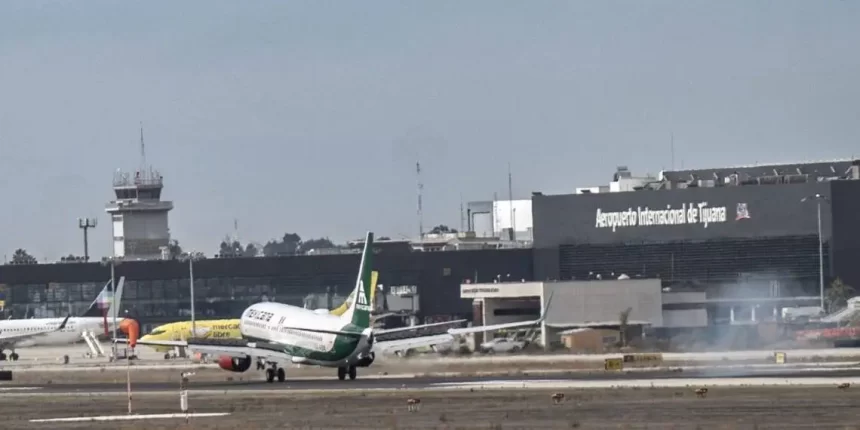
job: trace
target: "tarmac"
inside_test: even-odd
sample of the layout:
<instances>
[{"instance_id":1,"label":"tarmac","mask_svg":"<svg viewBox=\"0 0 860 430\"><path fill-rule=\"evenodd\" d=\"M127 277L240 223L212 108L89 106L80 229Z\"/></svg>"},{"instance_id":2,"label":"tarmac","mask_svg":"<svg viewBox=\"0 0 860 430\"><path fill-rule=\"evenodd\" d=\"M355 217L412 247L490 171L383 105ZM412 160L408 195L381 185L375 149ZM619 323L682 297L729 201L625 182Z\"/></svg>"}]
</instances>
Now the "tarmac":
<instances>
[{"instance_id":1,"label":"tarmac","mask_svg":"<svg viewBox=\"0 0 860 430\"><path fill-rule=\"evenodd\" d=\"M496 386L528 388L536 385L543 387L549 381L553 387L585 388L590 387L609 388L615 386L643 383L669 386L716 383L725 384L730 380L746 381L737 385L756 385L781 384L788 380L796 381L795 384L836 384L845 382L860 384L860 367L849 368L831 368L813 372L802 368L731 369L697 370L682 372L674 372L661 369L631 373L610 371L599 373L571 373L549 377L542 375L457 376L438 377L414 375L370 375L352 380L339 381L336 377L288 379L284 382L246 381L194 381L192 375L188 387L189 391L216 391L220 392L285 390L290 391L342 391L418 389L422 390L455 386L473 387ZM34 384L0 383L0 393L7 394L18 392L64 394L98 394L127 393L126 383L92 383ZM135 376L132 385L133 392L177 392L178 383L140 381L140 376Z\"/></svg>"},{"instance_id":2,"label":"tarmac","mask_svg":"<svg viewBox=\"0 0 860 430\"><path fill-rule=\"evenodd\" d=\"M8 424L18 428L117 428L118 422L66 422L96 417L112 420L134 418L138 424L124 423L121 428L163 429L302 428L360 429L401 428L581 428L686 428L691 425L720 426L729 423L745 428L786 428L794 425L839 428L853 422L858 404L853 393L860 384L860 350L787 350L788 364L773 363L773 351L750 351L727 353L663 354L663 364L604 371L603 358L619 358L621 354L596 356L556 355L452 357L429 356L405 359L380 359L368 368L362 368L356 380L339 381L332 369L288 365L285 383L262 381L262 372L252 369L243 373L226 372L213 365L194 364L189 360L164 360L163 355L141 348L134 364L70 355L71 365L62 364L63 349L22 349L22 361L0 364L17 375L14 381L0 383L1 410ZM178 414L179 369L195 371L187 386L193 413L229 414L212 418L193 414ZM406 398L419 397L425 407L416 412L407 410ZM128 415L132 404L127 400L126 369L130 369L134 416ZM564 393L569 400L558 405L549 399L554 393ZM710 392L705 400L697 392L710 387ZM39 421L46 419L66 420L61 424ZM48 408L31 408L36 401Z\"/></svg>"}]
</instances>

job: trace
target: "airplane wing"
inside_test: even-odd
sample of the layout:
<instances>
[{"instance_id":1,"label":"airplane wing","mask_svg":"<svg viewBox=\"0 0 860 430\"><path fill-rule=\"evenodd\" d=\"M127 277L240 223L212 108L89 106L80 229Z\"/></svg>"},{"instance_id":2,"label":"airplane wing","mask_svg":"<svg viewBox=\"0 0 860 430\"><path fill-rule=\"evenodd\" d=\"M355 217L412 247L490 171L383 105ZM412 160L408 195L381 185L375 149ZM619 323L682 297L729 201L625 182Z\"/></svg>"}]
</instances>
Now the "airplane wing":
<instances>
[{"instance_id":1,"label":"airplane wing","mask_svg":"<svg viewBox=\"0 0 860 430\"><path fill-rule=\"evenodd\" d=\"M33 337L55 332L60 331L64 329L71 315L67 315L60 325L55 328L29 332L20 334L8 333L8 330L0 330L0 342L7 343L12 343Z\"/></svg>"},{"instance_id":2,"label":"airplane wing","mask_svg":"<svg viewBox=\"0 0 860 430\"><path fill-rule=\"evenodd\" d=\"M188 341L150 340L146 341L142 340L137 341L138 345L170 347L182 347L194 352L212 355L227 356L238 358L243 358L247 356L281 362L291 362L293 357L285 353L282 345L259 342L251 342L240 339L193 339ZM115 343L127 343L128 339L115 339Z\"/></svg>"},{"instance_id":3,"label":"airplane wing","mask_svg":"<svg viewBox=\"0 0 860 430\"><path fill-rule=\"evenodd\" d=\"M419 348L442 344L455 341L455 337L446 333L435 335L382 341L378 341L373 345L374 352L388 353L394 351L404 351L410 349Z\"/></svg>"},{"instance_id":4,"label":"airplane wing","mask_svg":"<svg viewBox=\"0 0 860 430\"><path fill-rule=\"evenodd\" d=\"M552 293L539 319L530 321L518 322L450 329L444 334L392 340L385 340L376 342L374 349L382 351L395 351L432 346L453 341L458 336L475 333L502 330L507 329L540 325L545 319L552 299ZM451 323L435 323L394 329L388 330L374 331L377 335L396 331L420 329L436 325L449 324Z\"/></svg>"},{"instance_id":5,"label":"airplane wing","mask_svg":"<svg viewBox=\"0 0 860 430\"><path fill-rule=\"evenodd\" d=\"M421 325L410 326L387 329L374 330L374 334L377 336L380 336L392 333L400 332L405 331L422 329L430 327L446 325L450 325L465 322L468 320L462 319L463 320L458 320L441 322Z\"/></svg>"}]
</instances>

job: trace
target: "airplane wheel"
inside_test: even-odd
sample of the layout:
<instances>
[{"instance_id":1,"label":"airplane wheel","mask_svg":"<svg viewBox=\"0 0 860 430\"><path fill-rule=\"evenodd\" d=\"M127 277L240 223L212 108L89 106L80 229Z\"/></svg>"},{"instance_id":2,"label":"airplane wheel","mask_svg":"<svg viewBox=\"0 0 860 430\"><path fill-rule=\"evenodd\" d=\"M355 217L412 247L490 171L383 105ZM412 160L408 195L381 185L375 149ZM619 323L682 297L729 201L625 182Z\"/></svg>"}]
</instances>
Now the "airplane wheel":
<instances>
[{"instance_id":1,"label":"airplane wheel","mask_svg":"<svg viewBox=\"0 0 860 430\"><path fill-rule=\"evenodd\" d=\"M6 361L7 357L5 353L1 352L0 353L0 361Z\"/></svg>"},{"instance_id":2,"label":"airplane wheel","mask_svg":"<svg viewBox=\"0 0 860 430\"><path fill-rule=\"evenodd\" d=\"M167 360L171 359L170 358L170 354L169 353L165 353L164 355L164 359Z\"/></svg>"},{"instance_id":3,"label":"airplane wheel","mask_svg":"<svg viewBox=\"0 0 860 430\"><path fill-rule=\"evenodd\" d=\"M286 378L285 370L282 368L278 368L277 371L277 378L279 382L284 382Z\"/></svg>"},{"instance_id":4,"label":"airplane wheel","mask_svg":"<svg viewBox=\"0 0 860 430\"><path fill-rule=\"evenodd\" d=\"M274 380L276 375L275 374L275 370L271 368L267 369L266 370L266 381L270 383L272 383Z\"/></svg>"},{"instance_id":5,"label":"airplane wheel","mask_svg":"<svg viewBox=\"0 0 860 430\"><path fill-rule=\"evenodd\" d=\"M343 367L339 367L338 370L338 379L341 380L345 380L347 372L347 369Z\"/></svg>"},{"instance_id":6,"label":"airplane wheel","mask_svg":"<svg viewBox=\"0 0 860 430\"><path fill-rule=\"evenodd\" d=\"M349 366L348 373L349 371L349 379L351 380L355 380L357 376L356 367L354 366Z\"/></svg>"},{"instance_id":7,"label":"airplane wheel","mask_svg":"<svg viewBox=\"0 0 860 430\"><path fill-rule=\"evenodd\" d=\"M10 354L9 359L11 361L16 361L19 359L19 355L15 352L14 352Z\"/></svg>"}]
</instances>

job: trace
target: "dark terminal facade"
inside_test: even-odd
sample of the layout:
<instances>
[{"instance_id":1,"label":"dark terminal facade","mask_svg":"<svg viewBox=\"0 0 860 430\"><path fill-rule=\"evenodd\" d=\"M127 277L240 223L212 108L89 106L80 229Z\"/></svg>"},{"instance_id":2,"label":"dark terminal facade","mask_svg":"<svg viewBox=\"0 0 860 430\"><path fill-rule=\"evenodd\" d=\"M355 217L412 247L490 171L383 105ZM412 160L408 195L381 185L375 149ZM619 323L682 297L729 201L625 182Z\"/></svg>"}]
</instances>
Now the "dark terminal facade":
<instances>
[{"instance_id":1,"label":"dark terminal facade","mask_svg":"<svg viewBox=\"0 0 860 430\"><path fill-rule=\"evenodd\" d=\"M609 187L582 189L572 195L534 195L532 203L534 226L534 263L536 279L581 279L622 276L660 278L666 288L693 288L707 291L709 297L730 297L819 296L819 204L825 283L839 277L848 284L860 285L860 228L856 219L860 206L860 184L857 161L774 165L702 170L664 171L656 178L635 178L621 167Z\"/></svg>"},{"instance_id":2,"label":"dark terminal facade","mask_svg":"<svg viewBox=\"0 0 860 430\"><path fill-rule=\"evenodd\" d=\"M194 262L195 312L199 319L237 318L246 307L263 299L316 309L338 306L354 288L360 258L359 254L204 259ZM471 300L460 299L460 284L466 280L488 282L500 275L531 280L531 249L454 251L448 252L414 252L386 249L380 246L374 264L379 274L378 283L383 285L389 309L410 311L423 320L442 320L471 317ZM86 310L110 276L110 267L99 263L69 263L63 264L7 265L0 267L0 291L5 297L5 312L15 318L64 316L69 312L76 316ZM125 261L115 266L115 277L126 276L121 309L134 312L146 329L160 323L190 319L189 263L176 260Z\"/></svg>"}]
</instances>

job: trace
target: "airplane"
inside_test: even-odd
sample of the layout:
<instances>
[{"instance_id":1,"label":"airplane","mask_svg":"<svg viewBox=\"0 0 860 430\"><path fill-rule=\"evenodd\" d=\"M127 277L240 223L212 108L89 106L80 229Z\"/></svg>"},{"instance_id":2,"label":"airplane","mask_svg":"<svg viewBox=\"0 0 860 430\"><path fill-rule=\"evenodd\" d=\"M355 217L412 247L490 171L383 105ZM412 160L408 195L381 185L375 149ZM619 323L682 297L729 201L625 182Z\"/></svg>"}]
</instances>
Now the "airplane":
<instances>
[{"instance_id":1,"label":"airplane","mask_svg":"<svg viewBox=\"0 0 860 430\"><path fill-rule=\"evenodd\" d=\"M151 332L139 340L143 342L173 340L181 340L193 338L224 339L243 339L239 327L240 319L218 319L216 320L197 320L193 325L195 331L192 335L192 324L190 320L164 324L154 328ZM313 311L320 314L328 313L336 316L341 316L348 310L350 303L354 296L354 290L346 299L342 305L330 311L322 308ZM373 270L372 275L370 297L371 303L374 303L376 285L379 273ZM169 358L169 353L174 347L160 346L152 346L157 352L165 353L165 358Z\"/></svg>"},{"instance_id":2,"label":"airplane","mask_svg":"<svg viewBox=\"0 0 860 430\"><path fill-rule=\"evenodd\" d=\"M336 368L338 380L357 379L357 367L369 367L375 360L376 336L398 331L416 329L420 326L405 327L385 330L376 330L372 327L370 297L366 286L371 285L373 232L367 232L354 291L356 299L351 302L346 312L339 316L317 312L296 306L272 302L262 302L251 305L241 315L239 328L243 339L191 339L184 341L148 341L138 340L136 344L181 347L197 352L220 356L217 363L221 369L233 372L245 372L250 368L254 359L264 362L266 381L272 383L276 377L280 383L286 380L286 372L281 365L288 363ZM545 314L537 321L457 329L454 333L460 334L468 332L489 331L496 330L516 324L520 326L538 323L543 320ZM397 348L397 343L409 339L379 342ZM126 343L126 339L114 339L118 343Z\"/></svg>"},{"instance_id":3,"label":"airplane","mask_svg":"<svg viewBox=\"0 0 860 430\"><path fill-rule=\"evenodd\" d=\"M0 321L0 361L17 361L20 357L15 349L34 346L56 346L74 344L81 340L84 332L96 333L102 331L106 333L113 328L113 316L117 309L112 309L112 292L111 284L109 280L104 288L92 303L86 312L81 317L49 318L13 319ZM124 276L118 281L117 296L117 303L121 299L124 281ZM4 352L7 348L12 352L7 356Z\"/></svg>"}]
</instances>

